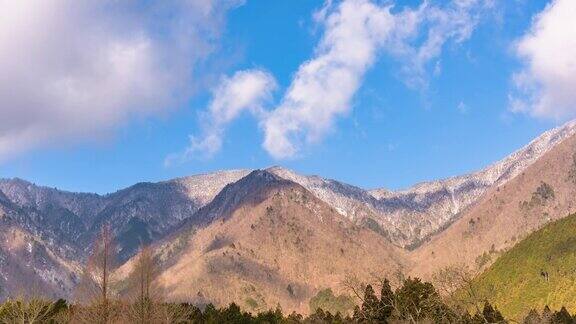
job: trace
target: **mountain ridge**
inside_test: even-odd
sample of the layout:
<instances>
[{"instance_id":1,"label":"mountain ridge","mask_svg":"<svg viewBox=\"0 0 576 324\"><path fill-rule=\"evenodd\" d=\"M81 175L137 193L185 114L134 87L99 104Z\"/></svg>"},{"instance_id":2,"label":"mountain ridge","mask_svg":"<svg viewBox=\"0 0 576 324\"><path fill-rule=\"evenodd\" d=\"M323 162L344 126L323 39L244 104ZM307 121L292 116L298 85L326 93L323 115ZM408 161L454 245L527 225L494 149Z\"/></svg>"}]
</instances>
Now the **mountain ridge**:
<instances>
[{"instance_id":1,"label":"mountain ridge","mask_svg":"<svg viewBox=\"0 0 576 324\"><path fill-rule=\"evenodd\" d=\"M411 252L412 258L421 265L415 274L429 278L438 269L458 263L480 270L491 263L499 254L515 245L519 240L552 220L559 219L576 212L576 205L573 198L576 194L576 136L572 136L557 145L517 176L501 186L493 187L473 205L459 218L444 230L434 235L417 249Z\"/></svg>"},{"instance_id":2,"label":"mountain ridge","mask_svg":"<svg viewBox=\"0 0 576 324\"><path fill-rule=\"evenodd\" d=\"M60 296L67 297L72 291L80 266L89 254L91 244L103 223L111 224L118 241L121 263L130 260L141 245L170 241L178 231L186 230L183 242L194 240L197 232L216 231L218 224L226 224L228 215L244 215L252 218L249 208L259 208L261 219L267 213L262 201L254 198L259 191L265 199L278 199L269 196L265 188L278 192L297 192L309 201L315 201L331 219L338 219L336 229L362 246L366 242L376 242L397 255L399 259L382 254L381 257L391 262L386 268L398 267L406 271L430 257L424 252L408 253L407 248L419 251L426 251L429 239L437 241L436 237L461 223L461 219L485 196L521 175L576 133L576 122L571 122L545 133L508 157L475 173L417 185L410 191L386 192L385 196L335 180L314 176L301 175L291 170L276 166L261 170L230 170L184 177L158 182L143 182L109 194L74 193L36 185L21 179L0 179L0 229L36 243L31 250L26 244L13 246L5 236L0 248L2 258L16 264L29 264L33 277ZM314 218L314 212L297 200L291 200L284 194L284 198L275 202L288 209L300 211ZM312 224L305 218L297 219L325 235L330 235L319 228L321 222ZM12 268L1 268L4 275L17 278L17 271ZM254 229L246 228L247 234L236 233L246 241L252 242L250 235ZM294 251L294 257L306 255L306 251ZM175 266L178 258L165 264ZM42 264L52 264L52 269L43 268ZM291 225L285 223L283 229L290 230ZM186 244L177 248L185 252ZM323 242L314 238L308 238L313 242ZM63 272L61 276L53 275L59 271ZM305 296L309 297L312 291L308 290Z\"/></svg>"}]
</instances>

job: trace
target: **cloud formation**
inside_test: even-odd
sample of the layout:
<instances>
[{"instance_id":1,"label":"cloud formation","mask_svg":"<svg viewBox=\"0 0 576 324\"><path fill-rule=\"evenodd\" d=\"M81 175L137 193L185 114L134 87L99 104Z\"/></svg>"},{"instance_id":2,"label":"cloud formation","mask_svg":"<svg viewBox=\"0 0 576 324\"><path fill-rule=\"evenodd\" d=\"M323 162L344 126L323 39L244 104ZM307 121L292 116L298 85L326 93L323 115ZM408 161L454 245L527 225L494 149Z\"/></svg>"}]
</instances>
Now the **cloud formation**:
<instances>
[{"instance_id":1,"label":"cloud formation","mask_svg":"<svg viewBox=\"0 0 576 324\"><path fill-rule=\"evenodd\" d=\"M394 11L394 6L388 2L384 3L370 0L343 0L336 3L329 0L312 16L324 32L311 58L301 64L295 73L290 85L277 105L255 114L264 133L263 147L275 159L285 159L297 156L303 147L320 142L333 128L338 118L350 112L354 96L362 84L365 75L380 56L387 55L401 62L403 81L415 88L425 88L429 73L439 74L441 70L438 59L445 44L451 41L461 43L470 37L485 10L493 6L493 0L460 0L450 1L443 6L436 6L427 1L414 8L407 7ZM189 151L214 154L221 145L208 145L221 143L222 129L229 120L219 126L216 133L210 132L199 140L193 137ZM215 119L211 106L208 113ZM224 105L231 103L224 101Z\"/></svg>"},{"instance_id":2,"label":"cloud formation","mask_svg":"<svg viewBox=\"0 0 576 324\"><path fill-rule=\"evenodd\" d=\"M401 73L404 81L408 86L419 89L427 88L431 69L433 75L441 74L441 63L438 59L441 55L444 47L449 41L459 44L469 39L475 29L490 8L494 8L495 4L490 0L457 0L448 2L443 6L434 5L430 1L425 1L417 8L413 10L408 10L403 13L404 17L397 25L392 39L385 50L402 63ZM433 63L432 67L428 66Z\"/></svg>"},{"instance_id":3,"label":"cloud formation","mask_svg":"<svg viewBox=\"0 0 576 324\"><path fill-rule=\"evenodd\" d=\"M166 166L178 161L185 161L193 157L198 156L209 157L220 150L225 130L227 125L245 111L247 111L261 119L265 113L264 108L264 104L272 98L272 92L276 87L276 82L273 76L265 71L257 69L236 72L232 77L224 77L216 88L212 92L212 100L209 105L207 111L202 118L202 136L198 137L191 136L190 141L190 146L182 153L169 156L165 161Z\"/></svg>"},{"instance_id":4,"label":"cloud formation","mask_svg":"<svg viewBox=\"0 0 576 324\"><path fill-rule=\"evenodd\" d=\"M392 6L386 4L380 5L370 0L344 0L335 8L330 1L315 15L315 19L324 24L324 34L316 50L313 58L300 66L292 82L281 103L262 123L265 134L264 147L274 158L280 159L294 157L303 145L317 143L331 130L337 117L344 115L351 110L351 101L361 84L365 74L381 53L389 54L403 63L403 73L407 84L416 87L425 87L428 64L439 56L445 43L451 40L461 42L469 38L479 19L480 11L493 5L490 1L480 0L460 0L451 2L445 7L435 7L426 1L414 9L407 8L395 14L391 13Z\"/></svg>"},{"instance_id":5,"label":"cloud formation","mask_svg":"<svg viewBox=\"0 0 576 324\"><path fill-rule=\"evenodd\" d=\"M190 94L194 68L198 62L210 54L218 37L226 10L241 3L234 0L173 0L158 2L140 2L53 0L22 0L16 1L0 0L0 114L0 160L42 144L80 139L89 136L101 136L132 116L143 116L161 112Z\"/></svg>"},{"instance_id":6,"label":"cloud formation","mask_svg":"<svg viewBox=\"0 0 576 324\"><path fill-rule=\"evenodd\" d=\"M515 89L510 95L510 109L514 112L521 112L528 113L536 117L559 119L563 119L576 117L576 28L574 28L574 17L576 17L576 1L570 0L554 0L540 13L534 19L531 28L517 43L515 47L517 55L521 58L524 65L523 69L515 74L513 78Z\"/></svg>"},{"instance_id":7,"label":"cloud formation","mask_svg":"<svg viewBox=\"0 0 576 324\"><path fill-rule=\"evenodd\" d=\"M390 12L390 7L381 7L369 1L357 0L343 1L334 12L330 12L323 20L325 31L314 57L300 66L280 105L270 113L262 123L265 135L263 147L275 158L287 158L295 155L301 143L314 143L320 140L331 127L336 116L346 113L350 108L350 101L361 84L361 80L367 70L374 62L379 47L383 44L394 27L395 19Z\"/></svg>"}]
</instances>

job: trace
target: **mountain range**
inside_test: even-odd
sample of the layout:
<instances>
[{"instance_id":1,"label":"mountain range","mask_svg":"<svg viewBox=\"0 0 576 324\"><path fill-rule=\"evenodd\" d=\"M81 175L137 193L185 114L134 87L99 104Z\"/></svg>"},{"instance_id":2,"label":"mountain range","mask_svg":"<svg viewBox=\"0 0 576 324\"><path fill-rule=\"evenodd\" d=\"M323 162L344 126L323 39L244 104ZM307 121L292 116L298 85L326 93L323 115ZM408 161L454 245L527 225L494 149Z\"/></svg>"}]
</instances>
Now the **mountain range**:
<instances>
[{"instance_id":1,"label":"mountain range","mask_svg":"<svg viewBox=\"0 0 576 324\"><path fill-rule=\"evenodd\" d=\"M307 301L321 289L332 288L336 293L345 292L344 282L374 280L382 276L414 275L430 278L437 269L458 263L480 271L522 238L548 223L576 211L576 204L572 199L576 193L576 122L571 122L547 132L502 160L474 173L442 180L422 183L401 191L381 189L368 190L334 180L300 174L280 166L260 170L231 170L181 178L155 183L141 183L107 195L68 192L36 185L21 179L0 179L0 297L22 293L36 292L56 297L71 297L94 240L103 224L111 224L118 247L118 265L125 270L141 245L152 244L162 262L161 280L169 299L221 304L235 301L250 309L257 310L281 305L286 310L308 311Z\"/></svg>"}]
</instances>

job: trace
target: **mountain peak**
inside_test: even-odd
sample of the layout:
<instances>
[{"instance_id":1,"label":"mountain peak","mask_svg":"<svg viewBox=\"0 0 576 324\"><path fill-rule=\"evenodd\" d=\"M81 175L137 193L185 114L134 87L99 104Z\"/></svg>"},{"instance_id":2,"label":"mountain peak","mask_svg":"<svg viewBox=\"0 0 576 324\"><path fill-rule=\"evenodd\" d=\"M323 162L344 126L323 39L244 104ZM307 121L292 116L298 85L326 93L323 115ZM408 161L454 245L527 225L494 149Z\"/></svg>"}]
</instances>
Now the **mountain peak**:
<instances>
[{"instance_id":1,"label":"mountain peak","mask_svg":"<svg viewBox=\"0 0 576 324\"><path fill-rule=\"evenodd\" d=\"M271 172L277 171L288 170L288 169L280 165L273 165L269 167L264 170Z\"/></svg>"},{"instance_id":2,"label":"mountain peak","mask_svg":"<svg viewBox=\"0 0 576 324\"><path fill-rule=\"evenodd\" d=\"M187 222L195 224L209 222L217 218L229 216L236 209L245 204L254 204L266 198L270 191L279 188L295 185L295 183L280 177L266 170L257 169L251 172L246 176L235 182L227 184L214 198L211 202L199 210L198 214Z\"/></svg>"},{"instance_id":3,"label":"mountain peak","mask_svg":"<svg viewBox=\"0 0 576 324\"><path fill-rule=\"evenodd\" d=\"M277 186L282 185L293 184L293 182L286 179L272 172L268 171L268 169L258 169L251 172L247 175L236 182L230 184L225 187L223 191L242 190L246 188L250 188L254 192L259 190Z\"/></svg>"}]
</instances>

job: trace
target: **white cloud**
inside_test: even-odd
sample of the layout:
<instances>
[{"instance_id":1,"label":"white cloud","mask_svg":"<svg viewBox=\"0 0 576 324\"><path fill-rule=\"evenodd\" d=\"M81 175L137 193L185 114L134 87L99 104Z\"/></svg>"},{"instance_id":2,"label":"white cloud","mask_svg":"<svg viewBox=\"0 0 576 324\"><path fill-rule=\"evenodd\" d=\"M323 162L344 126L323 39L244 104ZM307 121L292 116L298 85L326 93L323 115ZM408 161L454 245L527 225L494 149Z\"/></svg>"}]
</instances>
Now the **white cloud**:
<instances>
[{"instance_id":1,"label":"white cloud","mask_svg":"<svg viewBox=\"0 0 576 324\"><path fill-rule=\"evenodd\" d=\"M304 146L320 142L333 128L337 118L350 113L353 98L361 85L365 74L381 55L387 54L402 63L402 75L408 85L416 87L426 87L428 74L441 72L439 57L445 44L450 41L460 43L469 38L479 21L482 11L493 6L492 0L455 0L442 7L435 6L426 1L416 8L406 7L394 13L392 4L368 0L346 0L335 2L327 0L320 10L313 14L313 18L324 31L311 59L301 64L296 72L290 86L277 106L256 115L264 132L264 149L275 158L280 159L295 157ZM219 149L224 127L230 120L216 127L216 132L208 132L200 139L192 138L191 152L206 151L212 153ZM215 92L215 102L220 94ZM431 62L435 62L436 66L429 66Z\"/></svg>"},{"instance_id":2,"label":"white cloud","mask_svg":"<svg viewBox=\"0 0 576 324\"><path fill-rule=\"evenodd\" d=\"M537 117L560 119L576 117L576 29L574 23L574 17L576 17L576 1L570 0L554 0L539 14L534 19L531 28L518 42L514 48L524 64L523 69L514 75L513 79L516 89L510 96L510 110L514 112L525 112Z\"/></svg>"},{"instance_id":3,"label":"white cloud","mask_svg":"<svg viewBox=\"0 0 576 324\"><path fill-rule=\"evenodd\" d=\"M227 9L238 4L238 1L214 0L175 0L152 3L146 2L51 0L0 0L0 106L0 160L42 144L76 140L105 134L130 117L159 113L190 95L193 71L197 63L211 54Z\"/></svg>"},{"instance_id":4,"label":"white cloud","mask_svg":"<svg viewBox=\"0 0 576 324\"><path fill-rule=\"evenodd\" d=\"M302 142L313 143L319 141L331 127L336 116L344 114L350 109L350 101L357 90L366 71L374 62L378 50L394 27L394 18L388 6L382 7L369 1L359 0L349 0L341 3L337 9L324 17L325 32L313 58L300 66L291 84L280 105L261 123L265 133L264 147L274 158L285 158L294 156Z\"/></svg>"},{"instance_id":5,"label":"white cloud","mask_svg":"<svg viewBox=\"0 0 576 324\"><path fill-rule=\"evenodd\" d=\"M166 160L164 164L169 165L176 161L185 161L195 156L204 156L209 157L220 150L226 126L243 112L247 111L260 118L265 114L263 106L265 102L270 100L272 96L272 92L276 87L276 83L274 77L263 70L254 69L236 72L232 77L224 77L220 83L212 92L212 100L209 105L206 113L202 118L202 125L203 135L200 137L190 137L190 146L182 153L169 156Z\"/></svg>"},{"instance_id":6,"label":"white cloud","mask_svg":"<svg viewBox=\"0 0 576 324\"><path fill-rule=\"evenodd\" d=\"M470 38L474 30L488 9L493 8L494 4L491 0L456 0L448 2L445 6L435 6L428 1L424 1L418 8L404 13L405 17L397 27L394 36L386 50L402 63L402 76L406 84L414 88L422 89L428 87L429 64L435 62L432 71L435 76L441 73L441 65L437 59L442 54L443 48L447 42L452 41L458 44L463 42Z\"/></svg>"},{"instance_id":7,"label":"white cloud","mask_svg":"<svg viewBox=\"0 0 576 324\"><path fill-rule=\"evenodd\" d=\"M425 86L428 64L439 56L445 43L450 40L461 42L469 38L479 19L479 12L491 6L491 2L482 0L457 0L442 8L433 6L426 2L414 9L406 8L395 14L391 14L391 5L380 5L368 0L344 0L334 9L330 1L313 17L324 24L325 32L318 46L314 57L300 66L287 92L280 105L268 115L262 123L265 134L264 147L273 157L281 159L295 156L303 145L319 142L332 128L336 118L349 112L351 108L351 101L361 84L365 73L373 65L379 54L388 53L402 62L405 80L410 85L420 87Z\"/></svg>"}]
</instances>

